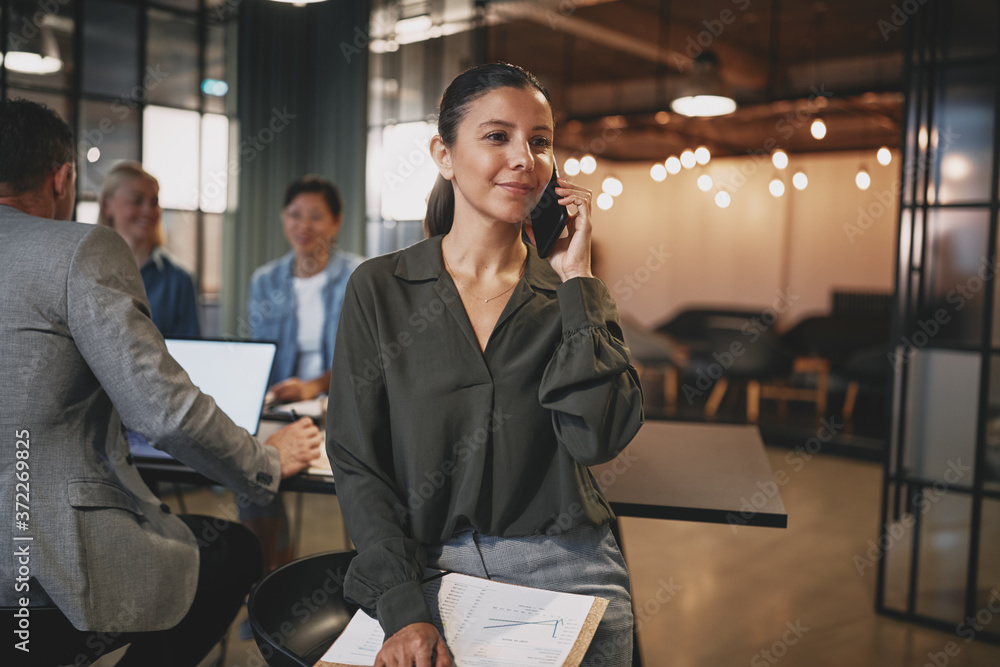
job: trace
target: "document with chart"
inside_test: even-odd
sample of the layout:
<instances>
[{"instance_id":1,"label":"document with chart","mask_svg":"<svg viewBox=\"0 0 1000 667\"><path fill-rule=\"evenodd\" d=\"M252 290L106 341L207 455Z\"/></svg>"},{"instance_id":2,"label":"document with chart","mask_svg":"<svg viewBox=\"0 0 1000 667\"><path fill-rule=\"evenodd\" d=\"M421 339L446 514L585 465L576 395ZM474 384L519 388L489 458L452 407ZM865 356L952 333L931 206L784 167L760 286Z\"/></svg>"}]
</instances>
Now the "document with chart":
<instances>
[{"instance_id":1,"label":"document with chart","mask_svg":"<svg viewBox=\"0 0 1000 667\"><path fill-rule=\"evenodd\" d=\"M435 621L458 664L464 667L578 667L587 649L607 606L607 600L597 597L555 592L501 583L455 573L448 573L425 579L424 593ZM343 633L324 655L316 667L372 666L385 637L378 622L359 610Z\"/></svg>"}]
</instances>

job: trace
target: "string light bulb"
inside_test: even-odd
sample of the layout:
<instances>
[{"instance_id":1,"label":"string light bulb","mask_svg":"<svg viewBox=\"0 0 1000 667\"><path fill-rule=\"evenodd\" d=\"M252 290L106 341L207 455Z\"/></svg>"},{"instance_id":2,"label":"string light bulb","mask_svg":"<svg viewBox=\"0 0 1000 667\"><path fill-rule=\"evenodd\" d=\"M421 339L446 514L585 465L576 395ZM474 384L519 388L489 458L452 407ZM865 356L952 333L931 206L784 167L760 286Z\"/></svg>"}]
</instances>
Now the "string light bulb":
<instances>
[{"instance_id":1,"label":"string light bulb","mask_svg":"<svg viewBox=\"0 0 1000 667\"><path fill-rule=\"evenodd\" d=\"M612 196L616 197L621 195L623 191L623 185L620 180L613 176L609 176L602 181L602 191L609 194Z\"/></svg>"},{"instance_id":2,"label":"string light bulb","mask_svg":"<svg viewBox=\"0 0 1000 667\"><path fill-rule=\"evenodd\" d=\"M708 148L704 146L699 146L694 152L695 157L696 161L699 165L707 165L711 158L711 154Z\"/></svg>"},{"instance_id":3,"label":"string light bulb","mask_svg":"<svg viewBox=\"0 0 1000 667\"><path fill-rule=\"evenodd\" d=\"M792 182L793 186L798 190L803 191L808 185L808 178L806 174L802 171L798 171L793 175Z\"/></svg>"},{"instance_id":4,"label":"string light bulb","mask_svg":"<svg viewBox=\"0 0 1000 667\"><path fill-rule=\"evenodd\" d=\"M596 160L591 154L586 154L580 160L580 168L583 173L588 175L596 172L597 164Z\"/></svg>"},{"instance_id":5,"label":"string light bulb","mask_svg":"<svg viewBox=\"0 0 1000 667\"><path fill-rule=\"evenodd\" d=\"M650 167L650 175L653 180L657 182L661 182L665 180L667 176L667 170L664 164L657 162Z\"/></svg>"},{"instance_id":6,"label":"string light bulb","mask_svg":"<svg viewBox=\"0 0 1000 667\"><path fill-rule=\"evenodd\" d=\"M822 119L818 118L811 123L810 130L813 137L818 140L822 140L827 135L827 127L825 123Z\"/></svg>"},{"instance_id":7,"label":"string light bulb","mask_svg":"<svg viewBox=\"0 0 1000 667\"><path fill-rule=\"evenodd\" d=\"M602 192L596 199L596 203L599 209L604 210L608 210L613 206L614 202L614 197L606 192Z\"/></svg>"},{"instance_id":8,"label":"string light bulb","mask_svg":"<svg viewBox=\"0 0 1000 667\"><path fill-rule=\"evenodd\" d=\"M772 162L775 168L782 170L788 166L789 160L787 153L781 149L777 149L771 154Z\"/></svg>"},{"instance_id":9,"label":"string light bulb","mask_svg":"<svg viewBox=\"0 0 1000 667\"><path fill-rule=\"evenodd\" d=\"M731 197L729 193L723 190L716 193L715 198L715 202L718 207L724 209L730 206L731 202Z\"/></svg>"},{"instance_id":10,"label":"string light bulb","mask_svg":"<svg viewBox=\"0 0 1000 667\"><path fill-rule=\"evenodd\" d=\"M566 175L571 176L575 176L579 174L581 169L581 164L579 160L575 158L570 158L565 161L563 171Z\"/></svg>"},{"instance_id":11,"label":"string light bulb","mask_svg":"<svg viewBox=\"0 0 1000 667\"><path fill-rule=\"evenodd\" d=\"M706 174L701 174L697 180L697 186L700 190L704 192L708 192L713 186L713 180L710 175Z\"/></svg>"},{"instance_id":12,"label":"string light bulb","mask_svg":"<svg viewBox=\"0 0 1000 667\"><path fill-rule=\"evenodd\" d=\"M855 183L860 190L865 191L871 186L871 179L870 175L866 169L862 167L857 173L855 179Z\"/></svg>"},{"instance_id":13,"label":"string light bulb","mask_svg":"<svg viewBox=\"0 0 1000 667\"><path fill-rule=\"evenodd\" d=\"M675 156L671 156L666 159L665 164L666 171L670 174L676 174L680 172L682 168L680 160Z\"/></svg>"},{"instance_id":14,"label":"string light bulb","mask_svg":"<svg viewBox=\"0 0 1000 667\"><path fill-rule=\"evenodd\" d=\"M878 149L877 154L877 160L880 165L887 166L891 163L892 155L890 151L886 146L883 146Z\"/></svg>"},{"instance_id":15,"label":"string light bulb","mask_svg":"<svg viewBox=\"0 0 1000 667\"><path fill-rule=\"evenodd\" d=\"M785 189L785 185L779 178L775 178L770 181L769 186L769 191L771 195L777 198L783 196Z\"/></svg>"}]
</instances>

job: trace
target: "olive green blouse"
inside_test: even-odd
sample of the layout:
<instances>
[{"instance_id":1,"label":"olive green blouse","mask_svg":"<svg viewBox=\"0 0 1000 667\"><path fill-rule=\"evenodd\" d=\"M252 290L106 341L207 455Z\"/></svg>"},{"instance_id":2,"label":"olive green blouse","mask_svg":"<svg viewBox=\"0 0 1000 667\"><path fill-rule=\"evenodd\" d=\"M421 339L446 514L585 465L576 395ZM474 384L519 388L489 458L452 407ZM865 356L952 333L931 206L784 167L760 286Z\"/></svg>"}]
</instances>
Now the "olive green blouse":
<instances>
[{"instance_id":1,"label":"olive green blouse","mask_svg":"<svg viewBox=\"0 0 1000 667\"><path fill-rule=\"evenodd\" d=\"M604 284L596 278L576 278L563 283L550 265L530 246L524 274L514 289L483 352L442 258L440 236L365 262L354 272L347 287L334 354L327 425L327 447L346 524L359 553L345 580L345 596L377 614L387 637L410 623L431 621L420 587L425 561L423 545L443 542L460 527L504 537L559 533L582 525L604 525L614 516L586 467L612 459L626 446L642 424L642 397L637 373L630 365L614 302Z\"/></svg>"}]
</instances>

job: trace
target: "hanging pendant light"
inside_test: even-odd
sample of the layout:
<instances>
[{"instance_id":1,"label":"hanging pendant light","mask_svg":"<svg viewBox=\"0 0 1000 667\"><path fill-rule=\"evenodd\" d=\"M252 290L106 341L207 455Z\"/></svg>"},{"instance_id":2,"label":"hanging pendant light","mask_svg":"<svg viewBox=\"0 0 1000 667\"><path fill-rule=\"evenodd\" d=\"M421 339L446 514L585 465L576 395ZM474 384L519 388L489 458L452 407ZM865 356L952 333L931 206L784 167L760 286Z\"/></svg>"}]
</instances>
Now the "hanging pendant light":
<instances>
[{"instance_id":1,"label":"hanging pendant light","mask_svg":"<svg viewBox=\"0 0 1000 667\"><path fill-rule=\"evenodd\" d=\"M727 85L723 82L718 73L718 59L714 52L704 51L694 59L693 69L678 87L678 95L669 103L672 111L686 116L705 117L729 114L736 110L737 105L731 94Z\"/></svg>"},{"instance_id":2,"label":"hanging pendant light","mask_svg":"<svg viewBox=\"0 0 1000 667\"><path fill-rule=\"evenodd\" d=\"M28 74L52 74L60 71L63 67L58 45L50 27L43 24L33 33L29 36L13 31L9 33L7 43L7 54L3 61L7 69L16 72Z\"/></svg>"}]
</instances>

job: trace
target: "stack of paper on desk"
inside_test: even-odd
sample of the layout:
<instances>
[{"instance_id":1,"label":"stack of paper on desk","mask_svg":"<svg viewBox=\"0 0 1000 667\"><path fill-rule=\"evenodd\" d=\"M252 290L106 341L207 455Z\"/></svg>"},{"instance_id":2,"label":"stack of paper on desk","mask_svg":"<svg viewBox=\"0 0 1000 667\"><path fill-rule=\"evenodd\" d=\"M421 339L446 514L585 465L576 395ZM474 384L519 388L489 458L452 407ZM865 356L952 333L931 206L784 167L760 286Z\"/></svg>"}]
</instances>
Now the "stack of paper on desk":
<instances>
[{"instance_id":1,"label":"stack of paper on desk","mask_svg":"<svg viewBox=\"0 0 1000 667\"><path fill-rule=\"evenodd\" d=\"M424 585L424 594L438 628L452 652L457 665L464 667L578 667L609 602L597 597L555 592L501 583L455 573L449 573L432 579ZM376 656L384 640L384 635L377 621L359 610L346 629L325 654L315 667L374 666Z\"/></svg>"}]
</instances>

